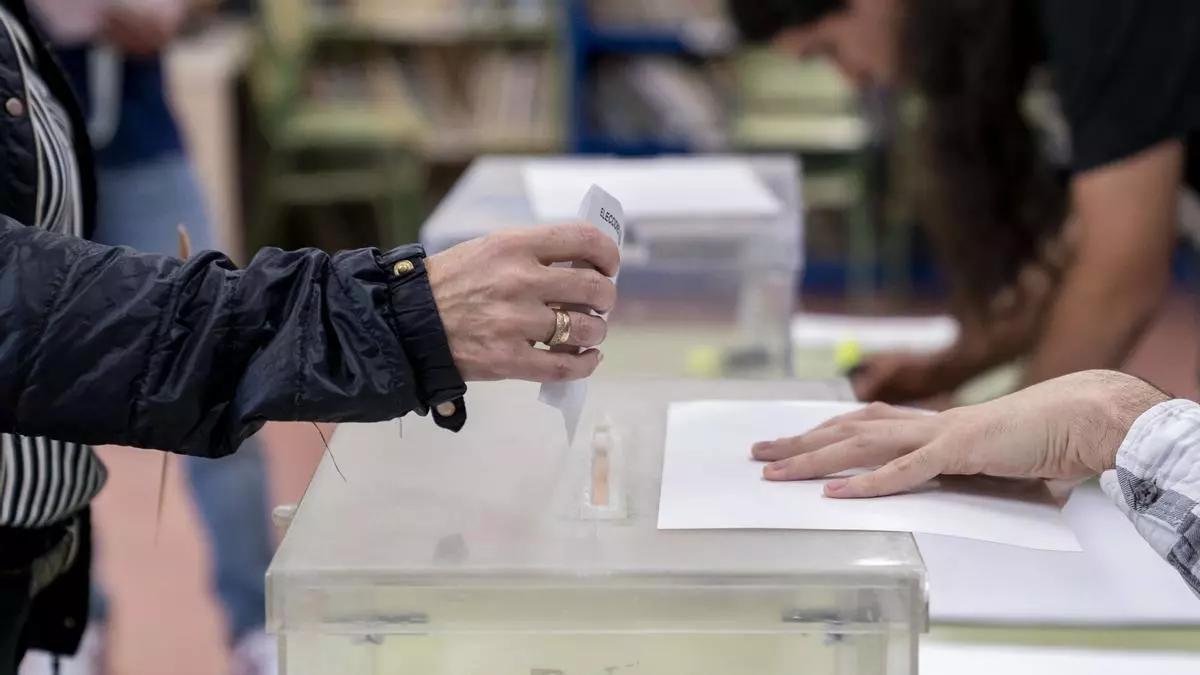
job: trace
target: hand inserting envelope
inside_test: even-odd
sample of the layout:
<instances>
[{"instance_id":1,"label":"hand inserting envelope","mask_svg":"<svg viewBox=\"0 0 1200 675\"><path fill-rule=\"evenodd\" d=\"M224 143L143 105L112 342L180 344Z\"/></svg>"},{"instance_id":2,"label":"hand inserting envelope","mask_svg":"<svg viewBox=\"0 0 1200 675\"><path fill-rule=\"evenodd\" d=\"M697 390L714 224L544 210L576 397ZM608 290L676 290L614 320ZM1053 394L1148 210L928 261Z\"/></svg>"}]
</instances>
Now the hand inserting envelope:
<instances>
[{"instance_id":1,"label":"hand inserting envelope","mask_svg":"<svg viewBox=\"0 0 1200 675\"><path fill-rule=\"evenodd\" d=\"M625 230L624 222L625 218L622 206L614 197L594 184L585 195L580 207L578 216L582 222L586 222L597 228L617 244L618 250L622 248ZM539 400L560 410L563 416L568 442L572 442L587 395L587 380L579 380L572 382L556 382L542 384L539 395ZM588 312L587 308L572 308L572 310ZM584 266L588 264L576 262L573 267ZM617 278L614 274L611 281L616 282Z\"/></svg>"}]
</instances>

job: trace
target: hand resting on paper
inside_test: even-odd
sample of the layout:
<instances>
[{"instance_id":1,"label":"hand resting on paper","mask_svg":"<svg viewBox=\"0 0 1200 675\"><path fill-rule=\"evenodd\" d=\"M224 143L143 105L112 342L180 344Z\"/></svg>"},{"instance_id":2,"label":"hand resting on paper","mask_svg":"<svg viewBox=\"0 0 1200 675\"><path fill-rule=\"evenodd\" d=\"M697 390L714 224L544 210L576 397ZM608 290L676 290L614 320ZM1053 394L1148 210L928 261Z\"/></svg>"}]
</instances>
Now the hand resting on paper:
<instances>
[{"instance_id":1,"label":"hand resting on paper","mask_svg":"<svg viewBox=\"0 0 1200 675\"><path fill-rule=\"evenodd\" d=\"M1136 377L1109 371L1086 371L1047 381L1002 398L979 405L954 409L935 415L878 403L830 420L803 435L755 444L751 452L755 459L771 462L763 468L766 480L785 481L820 478L852 468L880 466L876 470L849 478L832 480L825 487L825 496L840 498L874 497L908 491L941 474L1056 479L1084 479L1114 467L1118 448L1138 415L1170 397Z\"/></svg>"},{"instance_id":2,"label":"hand resting on paper","mask_svg":"<svg viewBox=\"0 0 1200 675\"><path fill-rule=\"evenodd\" d=\"M551 306L574 305L604 313L611 310L616 300L616 287L607 277L616 273L620 256L617 246L592 225L581 223L550 226L522 227L502 231L463 243L427 259L426 266L431 290L446 332L453 359L465 381L520 379L543 382L581 379L592 374L603 356L597 349L552 351L535 348L534 343L547 341L555 332L556 316ZM572 324L565 344L575 347L596 347L606 339L606 320L588 313L568 311ZM549 266L555 262L587 261L597 269L575 269Z\"/></svg>"}]
</instances>

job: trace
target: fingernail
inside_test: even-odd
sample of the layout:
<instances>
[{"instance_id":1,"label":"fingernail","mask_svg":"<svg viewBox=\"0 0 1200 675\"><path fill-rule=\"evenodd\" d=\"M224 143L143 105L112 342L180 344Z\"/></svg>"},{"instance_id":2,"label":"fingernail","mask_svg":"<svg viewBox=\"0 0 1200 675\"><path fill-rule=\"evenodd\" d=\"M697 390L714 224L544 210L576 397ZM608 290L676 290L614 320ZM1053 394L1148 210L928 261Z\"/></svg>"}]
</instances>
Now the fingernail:
<instances>
[{"instance_id":1,"label":"fingernail","mask_svg":"<svg viewBox=\"0 0 1200 675\"><path fill-rule=\"evenodd\" d=\"M836 479L830 481L825 485L825 489L824 491L826 495L834 495L843 492L849 483L848 479Z\"/></svg>"},{"instance_id":2,"label":"fingernail","mask_svg":"<svg viewBox=\"0 0 1200 675\"><path fill-rule=\"evenodd\" d=\"M771 463L767 465L766 470L774 472L784 470L786 466L786 461L777 461Z\"/></svg>"},{"instance_id":3,"label":"fingernail","mask_svg":"<svg viewBox=\"0 0 1200 675\"><path fill-rule=\"evenodd\" d=\"M602 351L598 351L598 363L603 362L604 358L604 354Z\"/></svg>"},{"instance_id":4,"label":"fingernail","mask_svg":"<svg viewBox=\"0 0 1200 675\"><path fill-rule=\"evenodd\" d=\"M756 455L761 452L768 450L772 444L770 441L763 441L754 443L751 449L752 454Z\"/></svg>"}]
</instances>

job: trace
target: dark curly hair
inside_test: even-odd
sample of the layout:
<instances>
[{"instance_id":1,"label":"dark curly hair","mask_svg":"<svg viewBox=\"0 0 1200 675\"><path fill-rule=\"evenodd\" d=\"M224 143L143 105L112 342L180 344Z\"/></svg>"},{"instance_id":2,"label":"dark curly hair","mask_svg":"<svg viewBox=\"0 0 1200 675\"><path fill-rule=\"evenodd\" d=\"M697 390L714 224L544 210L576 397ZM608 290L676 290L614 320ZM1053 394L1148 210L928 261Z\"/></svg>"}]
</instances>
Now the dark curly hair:
<instances>
[{"instance_id":1,"label":"dark curly hair","mask_svg":"<svg viewBox=\"0 0 1200 675\"><path fill-rule=\"evenodd\" d=\"M1029 263L1042 264L1044 249L1060 234L1066 206L1065 191L1041 152L1034 132L1021 108L1032 72L1042 59L1040 36L1034 0L906 0L900 44L902 73L926 104L921 136L922 158L931 179L919 209L958 299L966 310L984 312L999 291L1013 285L1020 270ZM731 15L748 40L766 40L785 27L803 25L845 7L845 0L730 0Z\"/></svg>"}]
</instances>

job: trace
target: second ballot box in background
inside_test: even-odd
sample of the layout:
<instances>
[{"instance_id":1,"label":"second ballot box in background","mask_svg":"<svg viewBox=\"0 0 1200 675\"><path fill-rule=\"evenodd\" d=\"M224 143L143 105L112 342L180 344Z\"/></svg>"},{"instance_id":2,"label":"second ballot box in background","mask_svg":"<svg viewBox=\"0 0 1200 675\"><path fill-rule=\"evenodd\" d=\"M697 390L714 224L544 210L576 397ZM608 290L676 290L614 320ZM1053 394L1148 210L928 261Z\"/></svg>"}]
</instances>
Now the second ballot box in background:
<instances>
[{"instance_id":1,"label":"second ballot box in background","mask_svg":"<svg viewBox=\"0 0 1200 675\"><path fill-rule=\"evenodd\" d=\"M618 305L612 315L601 376L747 377L766 378L790 376L792 363L789 329L802 261L803 236L799 163L786 157L731 157L640 159L557 159L510 157L486 157L475 161L422 228L421 239L430 254L506 227L571 220L587 186L594 182L623 201L628 228L622 258Z\"/></svg>"}]
</instances>

